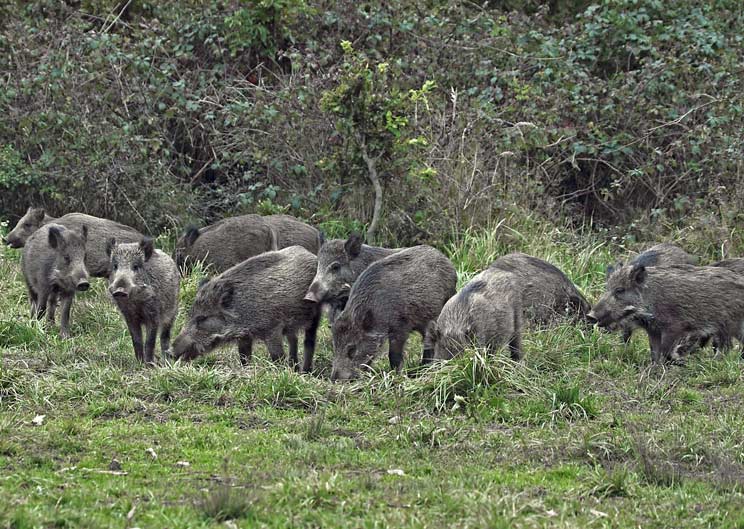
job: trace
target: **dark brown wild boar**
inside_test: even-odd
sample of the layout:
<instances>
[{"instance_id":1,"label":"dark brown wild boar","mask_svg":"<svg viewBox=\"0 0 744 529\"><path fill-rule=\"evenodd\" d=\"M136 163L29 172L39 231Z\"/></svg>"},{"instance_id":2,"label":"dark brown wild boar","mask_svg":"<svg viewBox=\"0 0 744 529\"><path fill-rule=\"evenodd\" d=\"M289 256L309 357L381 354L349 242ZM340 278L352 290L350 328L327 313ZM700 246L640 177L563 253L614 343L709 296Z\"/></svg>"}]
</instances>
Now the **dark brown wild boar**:
<instances>
[{"instance_id":1,"label":"dark brown wild boar","mask_svg":"<svg viewBox=\"0 0 744 529\"><path fill-rule=\"evenodd\" d=\"M352 287L347 305L332 326L334 352L332 380L345 380L354 378L361 367L372 363L384 341L389 341L389 360L392 368L398 369L402 366L405 346L408 336L414 330L425 336L428 324L437 318L443 306L455 292L457 277L453 264L442 254L430 246L416 246L395 253L370 265L359 277ZM422 364L432 360L433 351L425 348L422 357Z\"/></svg>"},{"instance_id":2,"label":"dark brown wild boar","mask_svg":"<svg viewBox=\"0 0 744 529\"><path fill-rule=\"evenodd\" d=\"M658 362L674 360L708 340L713 340L715 345L724 350L730 348L733 338L742 341L744 326L744 278L724 268L683 265L663 267L649 267L641 260L610 271L606 290L589 314L589 318L603 327L611 327L631 321L645 330L649 338L652 360Z\"/></svg>"},{"instance_id":3,"label":"dark brown wild boar","mask_svg":"<svg viewBox=\"0 0 744 529\"><path fill-rule=\"evenodd\" d=\"M312 302L328 304L331 308L330 318L332 323L345 306L351 287L363 271L371 264L400 250L390 249L365 245L358 234L352 234L347 240L339 239L326 240L321 239L321 245L318 254L318 264L315 276L307 292L305 299Z\"/></svg>"},{"instance_id":4,"label":"dark brown wild boar","mask_svg":"<svg viewBox=\"0 0 744 529\"><path fill-rule=\"evenodd\" d=\"M290 361L293 367L298 368L297 347L297 331L305 329L303 373L311 371L317 328L320 316L319 306L303 299L316 269L316 256L302 247L294 246L278 251L267 252L241 262L200 286L187 323L173 344L175 357L188 360L207 353L223 344L237 341L241 362L246 365L251 358L253 341L257 339L265 341L272 360L279 361L284 355L282 340L286 335L290 346Z\"/></svg>"},{"instance_id":5,"label":"dark brown wild boar","mask_svg":"<svg viewBox=\"0 0 744 529\"><path fill-rule=\"evenodd\" d=\"M671 243L659 243L650 247L630 260L629 264L634 264L638 262L644 263L645 267L679 265L696 265L698 261L697 258L689 254L681 248ZM622 338L625 343L629 342L635 329L639 327L631 319L617 326L622 330ZM608 278L610 272L613 267L608 267Z\"/></svg>"}]
</instances>

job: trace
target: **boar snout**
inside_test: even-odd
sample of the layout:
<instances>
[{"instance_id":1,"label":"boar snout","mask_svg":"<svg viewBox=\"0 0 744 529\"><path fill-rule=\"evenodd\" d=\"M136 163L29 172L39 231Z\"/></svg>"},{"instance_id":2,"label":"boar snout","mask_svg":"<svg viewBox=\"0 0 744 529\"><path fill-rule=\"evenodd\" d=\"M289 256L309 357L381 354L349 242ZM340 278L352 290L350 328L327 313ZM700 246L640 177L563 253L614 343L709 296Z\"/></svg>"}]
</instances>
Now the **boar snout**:
<instances>
[{"instance_id":1,"label":"boar snout","mask_svg":"<svg viewBox=\"0 0 744 529\"><path fill-rule=\"evenodd\" d=\"M2 242L11 248L12 248L16 249L21 247L20 243L16 238L4 237Z\"/></svg>"},{"instance_id":2,"label":"boar snout","mask_svg":"<svg viewBox=\"0 0 744 529\"><path fill-rule=\"evenodd\" d=\"M320 303L323 298L324 292L321 292L321 287L319 283L313 280L304 298L304 300L316 303Z\"/></svg>"},{"instance_id":3,"label":"boar snout","mask_svg":"<svg viewBox=\"0 0 744 529\"><path fill-rule=\"evenodd\" d=\"M89 281L87 279L83 279L79 281L78 282L76 287L79 292L87 291L89 289L90 285Z\"/></svg>"},{"instance_id":4,"label":"boar snout","mask_svg":"<svg viewBox=\"0 0 744 529\"><path fill-rule=\"evenodd\" d=\"M596 324L598 323L598 319L594 311L590 311L586 316L587 319L590 324Z\"/></svg>"}]
</instances>

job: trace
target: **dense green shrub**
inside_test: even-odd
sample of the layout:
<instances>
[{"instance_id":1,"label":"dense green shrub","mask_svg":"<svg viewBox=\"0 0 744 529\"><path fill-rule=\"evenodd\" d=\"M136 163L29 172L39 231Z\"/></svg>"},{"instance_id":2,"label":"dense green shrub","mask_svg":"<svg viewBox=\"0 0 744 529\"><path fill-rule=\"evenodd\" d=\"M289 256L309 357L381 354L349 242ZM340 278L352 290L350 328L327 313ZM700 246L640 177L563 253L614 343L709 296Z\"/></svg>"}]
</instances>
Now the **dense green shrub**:
<instances>
[{"instance_id":1,"label":"dense green shrub","mask_svg":"<svg viewBox=\"0 0 744 529\"><path fill-rule=\"evenodd\" d=\"M5 5L0 30L0 68L7 74L0 86L0 145L4 149L0 170L6 190L0 200L3 216L19 215L29 202L43 202L54 214L75 209L116 218L150 231L190 221L206 222L227 214L285 211L331 227L339 218L353 219L344 228L363 228L373 218L373 191L360 147L365 136L378 163L384 203L379 234L387 242L439 241L470 225L484 225L521 209L540 211L546 218L568 217L631 239L660 237L670 228L693 226L718 243L733 240L744 198L739 182L744 162L744 123L740 66L744 61L744 15L737 0L717 0L713 2L626 0L481 3L400 0L368 3L289 0L250 2L56 2L42 0ZM364 97L350 91L361 78ZM340 42L349 41L355 52L344 54Z\"/></svg>"}]
</instances>

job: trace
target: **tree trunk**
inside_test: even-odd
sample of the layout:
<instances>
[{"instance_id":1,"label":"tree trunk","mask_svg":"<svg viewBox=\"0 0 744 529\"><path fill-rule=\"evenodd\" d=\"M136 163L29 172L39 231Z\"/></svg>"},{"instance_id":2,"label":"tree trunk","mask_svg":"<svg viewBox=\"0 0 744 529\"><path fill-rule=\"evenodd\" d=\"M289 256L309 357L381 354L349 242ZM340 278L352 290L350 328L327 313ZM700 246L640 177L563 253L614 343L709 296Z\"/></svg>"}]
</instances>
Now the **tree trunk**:
<instances>
[{"instance_id":1,"label":"tree trunk","mask_svg":"<svg viewBox=\"0 0 744 529\"><path fill-rule=\"evenodd\" d=\"M375 158L369 156L365 143L362 143L361 153L363 158L367 165L368 173L368 177L374 188L375 193L374 206L372 220L367 231L366 239L368 244L375 244L377 230L379 223L383 198L383 192L378 173L376 167L379 157Z\"/></svg>"}]
</instances>

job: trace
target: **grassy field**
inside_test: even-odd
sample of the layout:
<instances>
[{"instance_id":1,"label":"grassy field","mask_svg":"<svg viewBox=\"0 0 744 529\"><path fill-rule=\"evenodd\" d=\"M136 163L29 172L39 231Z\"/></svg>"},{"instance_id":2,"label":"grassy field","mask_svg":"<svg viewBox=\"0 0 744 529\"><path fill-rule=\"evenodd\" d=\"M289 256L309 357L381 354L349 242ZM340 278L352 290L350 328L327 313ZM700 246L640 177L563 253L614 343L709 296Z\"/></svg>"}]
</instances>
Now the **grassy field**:
<instances>
[{"instance_id":1,"label":"grassy field","mask_svg":"<svg viewBox=\"0 0 744 529\"><path fill-rule=\"evenodd\" d=\"M17 251L2 248L0 262L0 527L368 527L649 527L744 527L744 399L739 351L716 359L709 349L691 357L685 366L650 367L646 338L639 332L627 348L617 336L572 324L526 332L524 362L515 365L505 356L487 358L476 352L414 376L391 374L381 360L378 372L352 384L329 383L331 343L327 324L322 327L314 376L303 376L270 364L260 349L251 368L241 368L234 348L223 349L190 365L167 365L147 370L136 364L124 322L107 299L103 280L78 298L73 309L72 339L63 341L45 324L30 320ZM618 257L610 248L588 237L525 222L516 230L502 224L483 234L467 234L448 250L464 281L505 251L519 249L547 259L562 267L593 301L602 290L605 265ZM198 276L184 280L178 330L195 293ZM421 355L418 337L407 346L409 367Z\"/></svg>"}]
</instances>

